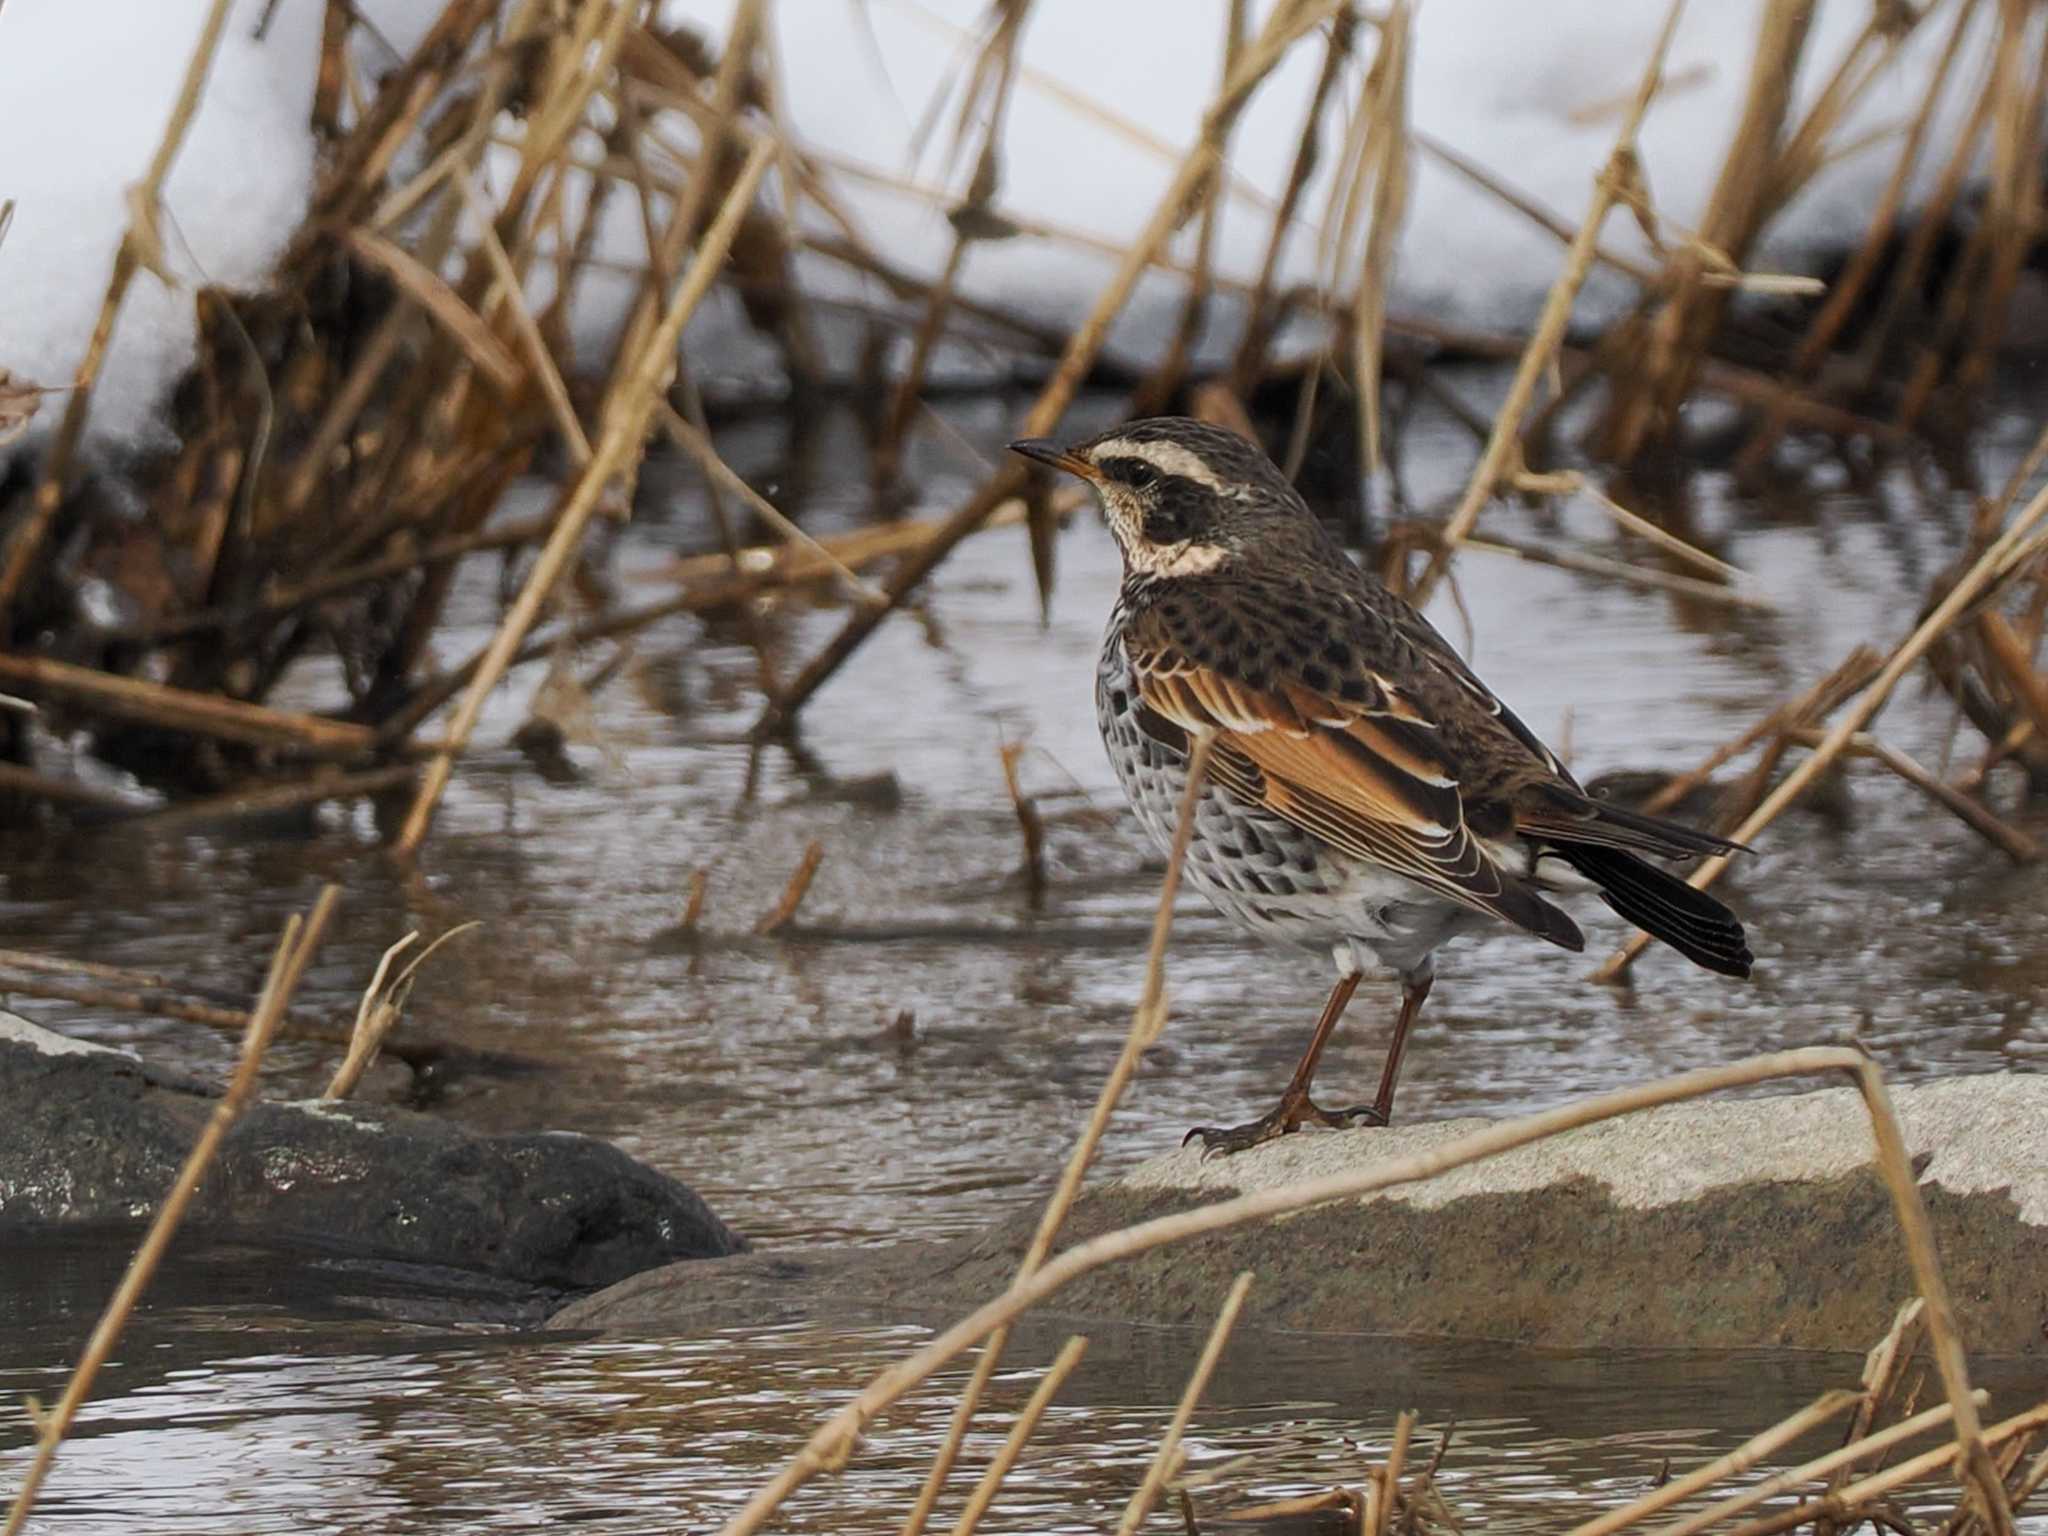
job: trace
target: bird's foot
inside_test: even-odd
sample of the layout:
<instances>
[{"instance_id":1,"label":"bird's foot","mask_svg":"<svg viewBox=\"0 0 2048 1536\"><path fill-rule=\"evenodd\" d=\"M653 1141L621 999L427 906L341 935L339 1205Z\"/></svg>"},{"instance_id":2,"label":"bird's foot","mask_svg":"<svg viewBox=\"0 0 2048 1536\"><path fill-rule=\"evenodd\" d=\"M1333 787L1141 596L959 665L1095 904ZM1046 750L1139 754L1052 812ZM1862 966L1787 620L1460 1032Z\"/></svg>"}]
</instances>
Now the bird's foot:
<instances>
[{"instance_id":1,"label":"bird's foot","mask_svg":"<svg viewBox=\"0 0 2048 1536\"><path fill-rule=\"evenodd\" d=\"M1384 1118L1374 1106L1358 1106L1334 1112L1321 1108L1304 1094L1297 1099L1284 1098L1273 1110L1251 1122L1230 1128L1196 1127L1183 1136L1183 1146L1200 1139L1205 1155L1231 1155L1295 1132L1308 1123L1339 1129L1361 1124L1385 1124Z\"/></svg>"},{"instance_id":2,"label":"bird's foot","mask_svg":"<svg viewBox=\"0 0 2048 1536\"><path fill-rule=\"evenodd\" d=\"M1390 1114L1378 1106L1361 1104L1349 1107L1335 1113L1334 1122L1347 1126L1374 1128L1384 1128L1390 1125Z\"/></svg>"}]
</instances>

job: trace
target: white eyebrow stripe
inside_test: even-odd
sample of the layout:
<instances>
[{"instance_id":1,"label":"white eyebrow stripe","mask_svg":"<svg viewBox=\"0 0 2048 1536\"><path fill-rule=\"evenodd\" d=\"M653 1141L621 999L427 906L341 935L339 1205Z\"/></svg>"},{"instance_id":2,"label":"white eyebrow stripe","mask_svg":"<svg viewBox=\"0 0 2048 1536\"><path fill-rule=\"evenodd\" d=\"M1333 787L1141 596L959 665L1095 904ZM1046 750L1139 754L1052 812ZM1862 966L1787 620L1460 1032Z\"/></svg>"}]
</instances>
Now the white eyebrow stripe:
<instances>
[{"instance_id":1,"label":"white eyebrow stripe","mask_svg":"<svg viewBox=\"0 0 2048 1536\"><path fill-rule=\"evenodd\" d=\"M1143 441L1126 438L1115 438L1096 443L1088 452L1096 462L1118 457L1134 458L1146 462L1161 473L1184 477L1217 494L1231 494L1202 457L1180 444L1168 441Z\"/></svg>"}]
</instances>

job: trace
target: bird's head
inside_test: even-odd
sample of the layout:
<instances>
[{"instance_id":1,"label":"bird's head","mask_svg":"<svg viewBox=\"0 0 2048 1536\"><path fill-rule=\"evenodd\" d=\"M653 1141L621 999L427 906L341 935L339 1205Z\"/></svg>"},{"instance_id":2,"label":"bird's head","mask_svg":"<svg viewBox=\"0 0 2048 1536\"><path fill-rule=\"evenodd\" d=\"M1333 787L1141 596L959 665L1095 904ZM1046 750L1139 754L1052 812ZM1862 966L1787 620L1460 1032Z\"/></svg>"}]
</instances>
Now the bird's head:
<instances>
[{"instance_id":1,"label":"bird's head","mask_svg":"<svg viewBox=\"0 0 2048 1536\"><path fill-rule=\"evenodd\" d=\"M1096 492L1129 574L1168 578L1201 575L1314 529L1314 520L1286 480L1256 444L1231 431L1188 418L1166 417L1134 421L1068 447L1043 438L1011 442L1013 452L1086 479Z\"/></svg>"}]
</instances>

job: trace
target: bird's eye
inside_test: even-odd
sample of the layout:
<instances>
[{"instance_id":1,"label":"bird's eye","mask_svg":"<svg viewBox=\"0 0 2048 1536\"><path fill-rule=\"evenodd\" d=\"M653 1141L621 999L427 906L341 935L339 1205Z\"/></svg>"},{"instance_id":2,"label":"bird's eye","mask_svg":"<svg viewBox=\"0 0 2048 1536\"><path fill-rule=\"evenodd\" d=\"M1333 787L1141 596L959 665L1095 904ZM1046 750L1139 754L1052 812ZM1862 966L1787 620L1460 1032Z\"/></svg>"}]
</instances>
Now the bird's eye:
<instances>
[{"instance_id":1,"label":"bird's eye","mask_svg":"<svg viewBox=\"0 0 2048 1536\"><path fill-rule=\"evenodd\" d=\"M1128 485L1140 489L1149 489L1157 484L1159 477L1157 470L1143 460L1134 460L1126 468L1122 477Z\"/></svg>"}]
</instances>

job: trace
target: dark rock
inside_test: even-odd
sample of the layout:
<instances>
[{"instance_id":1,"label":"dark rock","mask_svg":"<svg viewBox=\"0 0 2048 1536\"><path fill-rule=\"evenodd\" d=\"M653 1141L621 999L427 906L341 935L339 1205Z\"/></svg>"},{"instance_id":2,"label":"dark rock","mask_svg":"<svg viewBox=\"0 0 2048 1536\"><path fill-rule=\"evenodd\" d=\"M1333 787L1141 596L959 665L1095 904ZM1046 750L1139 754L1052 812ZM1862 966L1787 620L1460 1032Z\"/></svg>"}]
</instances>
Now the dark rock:
<instances>
[{"instance_id":1,"label":"dark rock","mask_svg":"<svg viewBox=\"0 0 2048 1536\"><path fill-rule=\"evenodd\" d=\"M596 1139L569 1133L485 1135L414 1112L341 1103L256 1103L233 1128L186 1218L189 1227L494 1276L564 1292L605 1286L658 1264L737 1253L745 1246L689 1188ZM215 1095L198 1085L155 1074L126 1053L80 1044L0 1011L0 1232L47 1225L144 1219L158 1204L215 1106Z\"/></svg>"}]
</instances>

